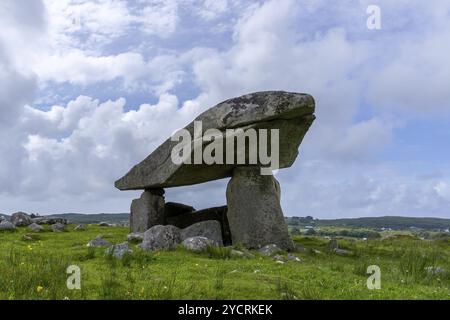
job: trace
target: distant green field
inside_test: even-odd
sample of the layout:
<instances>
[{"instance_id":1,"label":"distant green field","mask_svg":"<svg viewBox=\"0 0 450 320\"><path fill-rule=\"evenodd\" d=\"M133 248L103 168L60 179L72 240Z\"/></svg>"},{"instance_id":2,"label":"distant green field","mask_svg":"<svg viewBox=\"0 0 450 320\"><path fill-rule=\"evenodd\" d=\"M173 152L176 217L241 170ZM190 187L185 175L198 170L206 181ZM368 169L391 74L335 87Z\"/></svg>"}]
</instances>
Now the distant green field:
<instances>
[{"instance_id":1,"label":"distant green field","mask_svg":"<svg viewBox=\"0 0 450 320\"><path fill-rule=\"evenodd\" d=\"M408 236L396 237L386 240L363 240L339 239L340 247L353 251L354 256L339 256L327 250L327 240L321 237L294 237L295 241L311 250L296 253L302 262L288 261L281 265L269 257L262 256L254 251L252 258L230 258L230 249L221 249L199 254L188 252L181 248L173 251L146 253L134 247L134 253L120 260L107 256L104 248L91 249L86 246L87 242L100 234L113 243L125 242L128 229L121 227L102 227L90 225L87 231L75 232L72 225L68 232L60 233L44 232L31 241L24 241L21 236L28 231L22 228L12 233L0 232L0 299L450 299L450 240L423 241ZM81 267L81 290L69 290L66 286L66 269L70 264ZM381 269L381 290L368 290L366 283L369 276L366 272L368 265L378 265ZM427 272L426 267L438 267L444 271L437 273Z\"/></svg>"}]
</instances>

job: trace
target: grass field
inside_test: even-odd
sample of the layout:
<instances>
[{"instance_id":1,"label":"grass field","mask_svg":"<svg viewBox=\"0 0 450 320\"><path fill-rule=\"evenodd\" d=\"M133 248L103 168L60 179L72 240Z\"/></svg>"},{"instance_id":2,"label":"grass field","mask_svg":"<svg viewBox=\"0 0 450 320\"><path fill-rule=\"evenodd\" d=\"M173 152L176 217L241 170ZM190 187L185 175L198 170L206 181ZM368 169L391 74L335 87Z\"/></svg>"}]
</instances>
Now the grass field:
<instances>
[{"instance_id":1,"label":"grass field","mask_svg":"<svg viewBox=\"0 0 450 320\"><path fill-rule=\"evenodd\" d=\"M224 248L202 253L188 252L181 248L171 251L151 253L144 252L133 246L134 252L120 260L107 255L104 248L89 248L85 245L99 234L113 243L125 242L128 229L121 227L101 227L91 224L86 231L73 231L73 226L69 226L69 231L61 233L45 232L34 235L35 239L26 241L21 237L29 231L21 227L17 232L0 232L0 299L450 299L450 240L425 241L406 236L383 240L367 240L339 239L340 247L353 251L354 256L339 256L327 250L327 239L319 237L296 237L293 239L311 251L295 253L302 262L288 261L282 264L252 251L253 258L230 257L230 249ZM81 267L81 290L68 290L66 284L67 277L66 270L71 264ZM368 276L366 270L368 265L378 265L381 269L381 290L368 290L366 283ZM444 271L437 273L427 272L426 267L439 267Z\"/></svg>"}]
</instances>

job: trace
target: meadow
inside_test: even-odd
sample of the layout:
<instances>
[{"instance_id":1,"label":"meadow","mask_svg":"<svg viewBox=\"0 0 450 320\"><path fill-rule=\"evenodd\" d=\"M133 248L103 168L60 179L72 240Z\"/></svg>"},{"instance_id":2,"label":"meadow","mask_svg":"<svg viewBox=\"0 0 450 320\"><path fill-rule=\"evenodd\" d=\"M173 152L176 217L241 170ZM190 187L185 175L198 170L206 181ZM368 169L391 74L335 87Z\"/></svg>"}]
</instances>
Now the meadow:
<instances>
[{"instance_id":1,"label":"meadow","mask_svg":"<svg viewBox=\"0 0 450 320\"><path fill-rule=\"evenodd\" d=\"M29 232L26 228L20 228L15 232L0 232L0 299L204 299L445 299L450 300L450 239L423 240L407 235L393 237L386 239L363 240L347 238L338 239L340 247L354 252L352 256L340 256L328 250L328 239L320 236L293 236L294 241L303 249L295 253L301 262L287 260L282 264L253 250L243 257L237 257L231 254L231 248L212 248L202 253L189 252L182 248L170 251L144 252L132 244L133 252L120 260L104 253L106 248L90 248L85 245L99 234L114 244L124 242L129 228L121 227L101 227L97 225L88 225L86 231L74 231L71 224L67 232L57 233L47 231L24 238ZM81 290L69 290L65 284L69 275L65 272L70 264L81 268ZM367 289L367 268L371 264L381 268L381 290L371 290Z\"/></svg>"}]
</instances>

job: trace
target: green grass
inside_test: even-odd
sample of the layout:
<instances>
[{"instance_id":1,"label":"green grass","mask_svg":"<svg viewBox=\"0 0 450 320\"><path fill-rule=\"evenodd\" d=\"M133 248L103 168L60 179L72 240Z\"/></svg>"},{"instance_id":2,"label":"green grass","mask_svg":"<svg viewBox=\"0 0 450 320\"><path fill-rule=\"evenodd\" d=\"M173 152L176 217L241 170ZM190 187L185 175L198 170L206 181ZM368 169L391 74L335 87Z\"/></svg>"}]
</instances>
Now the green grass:
<instances>
[{"instance_id":1,"label":"green grass","mask_svg":"<svg viewBox=\"0 0 450 320\"><path fill-rule=\"evenodd\" d=\"M23 235L29 233L26 228L21 228L16 232L0 232L0 299L450 299L450 241L446 240L424 241L408 237L402 237L384 240L371 240L339 239L339 247L354 251L354 256L347 257L335 255L327 249L328 240L320 237L294 237L295 241L310 249L317 249L321 253L308 252L296 254L303 262L288 261L283 264L276 263L272 258L262 256L254 252L252 257L239 258L231 255L231 248L209 248L205 253L193 253L181 248L174 250L150 253L144 252L132 245L134 252L119 260L105 254L105 248L90 248L85 245L99 234L112 243L125 242L128 229L120 227L102 227L91 225L86 231L80 232L73 231L73 225L64 233L43 232L31 240L23 240ZM67 275L66 270L71 264L81 267L81 290L69 290L66 286ZM366 270L369 265L378 265L381 269L381 290L367 290L366 283L368 276ZM444 268L444 273L430 274L424 270L429 266Z\"/></svg>"}]
</instances>

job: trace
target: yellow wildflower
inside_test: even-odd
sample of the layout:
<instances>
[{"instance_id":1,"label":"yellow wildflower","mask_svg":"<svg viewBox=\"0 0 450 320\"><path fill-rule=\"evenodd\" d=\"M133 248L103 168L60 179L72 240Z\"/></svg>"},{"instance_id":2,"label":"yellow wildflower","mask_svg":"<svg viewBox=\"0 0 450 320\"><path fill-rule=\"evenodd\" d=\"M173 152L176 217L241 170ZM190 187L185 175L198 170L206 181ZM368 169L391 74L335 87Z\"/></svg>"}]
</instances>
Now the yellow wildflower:
<instances>
[{"instance_id":1,"label":"yellow wildflower","mask_svg":"<svg viewBox=\"0 0 450 320\"><path fill-rule=\"evenodd\" d=\"M44 288L45 287L39 286L37 286L37 292L40 293Z\"/></svg>"}]
</instances>

